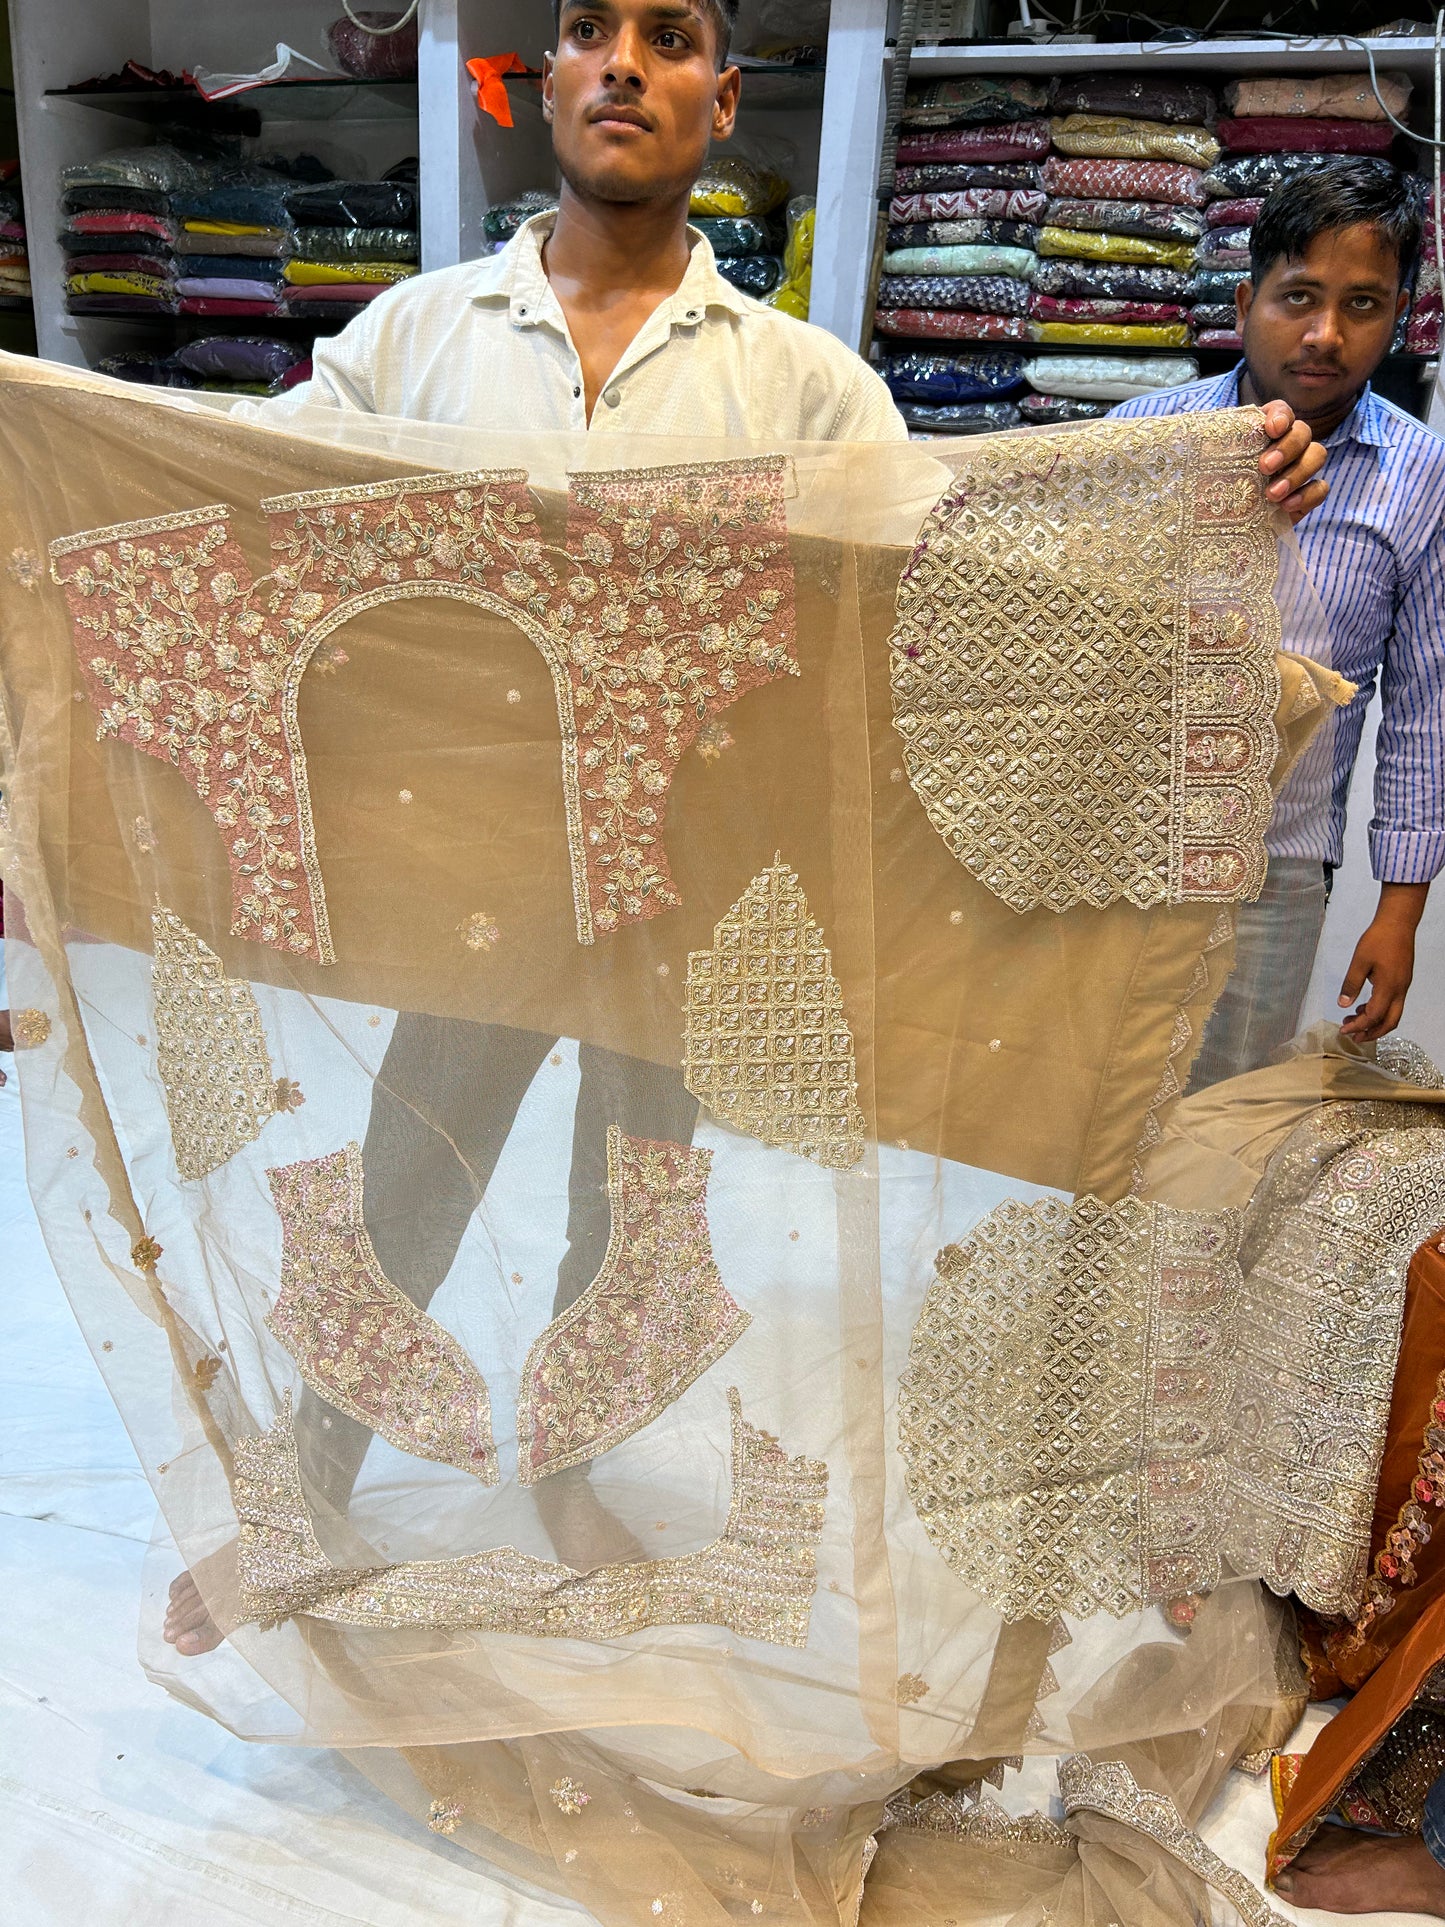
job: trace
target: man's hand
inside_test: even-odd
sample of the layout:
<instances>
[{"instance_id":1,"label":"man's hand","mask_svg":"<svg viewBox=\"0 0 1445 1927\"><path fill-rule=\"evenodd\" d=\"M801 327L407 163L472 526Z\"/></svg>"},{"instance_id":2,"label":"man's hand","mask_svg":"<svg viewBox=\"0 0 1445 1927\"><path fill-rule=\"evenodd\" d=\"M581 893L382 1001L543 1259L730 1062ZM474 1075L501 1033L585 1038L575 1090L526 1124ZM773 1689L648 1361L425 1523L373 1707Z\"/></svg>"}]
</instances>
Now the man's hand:
<instances>
[{"instance_id":1,"label":"man's hand","mask_svg":"<svg viewBox=\"0 0 1445 1927\"><path fill-rule=\"evenodd\" d=\"M1268 500L1283 507L1294 524L1324 501L1329 486L1319 477L1328 456L1322 444L1314 440L1308 423L1295 417L1291 408L1283 401L1271 401L1264 406L1264 425L1273 445L1260 457L1259 467L1266 480Z\"/></svg>"},{"instance_id":2,"label":"man's hand","mask_svg":"<svg viewBox=\"0 0 1445 1927\"><path fill-rule=\"evenodd\" d=\"M1372 989L1368 1002L1359 1006L1341 1025L1342 1034L1360 1043L1373 1042L1397 1028L1413 976L1416 930L1425 907L1429 884L1382 884L1376 916L1357 944L1340 992L1339 1006L1348 1009L1369 980Z\"/></svg>"}]
</instances>

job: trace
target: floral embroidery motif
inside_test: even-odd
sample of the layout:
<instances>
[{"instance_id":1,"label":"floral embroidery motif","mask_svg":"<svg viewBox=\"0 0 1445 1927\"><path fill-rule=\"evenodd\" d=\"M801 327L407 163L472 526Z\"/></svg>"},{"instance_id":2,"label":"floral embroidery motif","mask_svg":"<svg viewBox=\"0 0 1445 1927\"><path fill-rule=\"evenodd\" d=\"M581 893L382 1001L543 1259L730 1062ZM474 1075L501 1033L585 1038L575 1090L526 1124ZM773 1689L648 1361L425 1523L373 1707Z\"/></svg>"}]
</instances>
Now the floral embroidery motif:
<instances>
[{"instance_id":1,"label":"floral embroidery motif","mask_svg":"<svg viewBox=\"0 0 1445 1927\"><path fill-rule=\"evenodd\" d=\"M52 1028L51 1019L47 1013L38 1008L28 1007L11 1012L12 1037L16 1049L27 1049L38 1048L48 1041Z\"/></svg>"},{"instance_id":2,"label":"floral embroidery motif","mask_svg":"<svg viewBox=\"0 0 1445 1927\"><path fill-rule=\"evenodd\" d=\"M550 1797L560 1812L570 1817L578 1816L590 1802L591 1796L579 1782L570 1777L563 1777L554 1783L550 1789Z\"/></svg>"},{"instance_id":3,"label":"floral embroidery motif","mask_svg":"<svg viewBox=\"0 0 1445 1927\"><path fill-rule=\"evenodd\" d=\"M22 547L15 547L7 559L7 573L23 590L34 591L44 578L44 568L39 557L29 550Z\"/></svg>"},{"instance_id":4,"label":"floral embroidery motif","mask_svg":"<svg viewBox=\"0 0 1445 1927\"><path fill-rule=\"evenodd\" d=\"M1391 1035L1381 1040L1376 1047L1376 1064L1391 1074L1422 1089L1445 1089L1445 1077L1424 1049L1413 1040Z\"/></svg>"},{"instance_id":5,"label":"floral embroidery motif","mask_svg":"<svg viewBox=\"0 0 1445 1927\"><path fill-rule=\"evenodd\" d=\"M267 1174L283 1230L281 1292L265 1323L291 1354L312 1391L406 1452L469 1472L486 1486L499 1482L486 1385L459 1341L402 1294L383 1273L363 1221L363 1175L360 1146L352 1142L341 1152L272 1170Z\"/></svg>"},{"instance_id":6,"label":"floral embroidery motif","mask_svg":"<svg viewBox=\"0 0 1445 1927\"><path fill-rule=\"evenodd\" d=\"M684 1078L687 1087L720 1121L763 1142L841 1170L858 1162L865 1148L865 1123L858 1101L854 1043L828 949L794 873L780 860L760 873L715 927L713 949L689 954L686 992Z\"/></svg>"},{"instance_id":7,"label":"floral embroidery motif","mask_svg":"<svg viewBox=\"0 0 1445 1927\"><path fill-rule=\"evenodd\" d=\"M216 820L232 870L232 933L324 963L334 962L297 713L299 682L313 656L349 617L397 599L451 595L514 621L547 659L560 716L570 858L580 941L676 905L660 837L674 768L706 723L749 689L797 670L784 495L784 458L570 478L567 550L544 543L522 471L435 475L273 498L261 503L269 523L272 571L255 579L223 505L83 533L51 543L52 574L65 588L85 691L100 715L99 730L174 765Z\"/></svg>"},{"instance_id":8,"label":"floral embroidery motif","mask_svg":"<svg viewBox=\"0 0 1445 1927\"><path fill-rule=\"evenodd\" d=\"M899 587L892 650L893 707L910 780L933 825L957 859L1014 910L1254 898L1263 884L1279 683L1274 657L1281 625L1273 594L1278 549L1255 469L1263 438L1257 412L1230 411L1191 418L1186 445L1153 423L1096 425L1010 448L1006 466L992 447L963 461L928 519Z\"/></svg>"},{"instance_id":9,"label":"floral embroidery motif","mask_svg":"<svg viewBox=\"0 0 1445 1927\"><path fill-rule=\"evenodd\" d=\"M495 948L500 939L500 929L495 920L484 912L478 911L468 916L459 928L465 946L474 951L487 952Z\"/></svg>"},{"instance_id":10,"label":"floral embroidery motif","mask_svg":"<svg viewBox=\"0 0 1445 1927\"><path fill-rule=\"evenodd\" d=\"M826 1466L804 1458L789 1458L776 1441L746 1422L735 1390L731 1391L733 1492L728 1520L721 1537L695 1553L661 1561L602 1566L583 1574L507 1547L441 1560L357 1572L334 1568L316 1536L300 1481L289 1398L267 1433L237 1440L234 1497L240 1525L238 1560L243 1614L269 1624L299 1613L347 1624L473 1629L538 1637L609 1640L655 1626L710 1625L786 1647L806 1646L827 1483Z\"/></svg>"},{"instance_id":11,"label":"floral embroidery motif","mask_svg":"<svg viewBox=\"0 0 1445 1927\"><path fill-rule=\"evenodd\" d=\"M916 1704L926 1697L930 1690L928 1682L916 1673L905 1673L898 1678L896 1685L896 1702L901 1707L908 1707Z\"/></svg>"},{"instance_id":12,"label":"floral embroidery motif","mask_svg":"<svg viewBox=\"0 0 1445 1927\"><path fill-rule=\"evenodd\" d=\"M250 984L227 977L216 954L171 911L159 905L152 912L153 949L152 990L155 1014L157 1071L162 1082L178 1173L186 1181L202 1179L256 1139L276 1110L293 1108L301 1093L286 1080L284 1093L274 1079L260 1013Z\"/></svg>"},{"instance_id":13,"label":"floral embroidery motif","mask_svg":"<svg viewBox=\"0 0 1445 1927\"><path fill-rule=\"evenodd\" d=\"M455 1833L464 1815L464 1807L458 1801L437 1799L431 1802L428 1817L428 1825L431 1830L443 1836L449 1836Z\"/></svg>"},{"instance_id":14,"label":"floral embroidery motif","mask_svg":"<svg viewBox=\"0 0 1445 1927\"><path fill-rule=\"evenodd\" d=\"M705 1206L711 1152L627 1136L612 1125L607 1139L612 1235L601 1269L587 1290L538 1337L528 1355L522 1376L518 1418L520 1476L524 1484L598 1456L651 1423L736 1342L751 1321L726 1291L714 1261Z\"/></svg>"}]
</instances>

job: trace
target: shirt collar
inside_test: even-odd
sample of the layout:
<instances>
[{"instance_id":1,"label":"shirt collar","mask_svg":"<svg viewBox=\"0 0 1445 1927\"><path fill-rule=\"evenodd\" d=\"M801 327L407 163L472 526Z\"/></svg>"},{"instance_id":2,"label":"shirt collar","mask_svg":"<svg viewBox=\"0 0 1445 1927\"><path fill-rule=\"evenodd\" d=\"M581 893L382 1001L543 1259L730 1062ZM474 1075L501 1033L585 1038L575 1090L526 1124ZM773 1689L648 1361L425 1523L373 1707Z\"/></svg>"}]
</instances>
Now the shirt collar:
<instances>
[{"instance_id":1,"label":"shirt collar","mask_svg":"<svg viewBox=\"0 0 1445 1927\"><path fill-rule=\"evenodd\" d=\"M485 284L474 289L470 298L476 302L506 302L515 326L528 327L550 320L555 326L563 323L561 309L547 279L542 258L543 246L555 223L555 212L547 211L533 217L520 227L500 255L478 265L487 272ZM689 263L678 289L656 311L671 327L698 325L709 308L720 308L736 315L746 311L747 299L719 274L711 244L701 230L688 226Z\"/></svg>"},{"instance_id":2,"label":"shirt collar","mask_svg":"<svg viewBox=\"0 0 1445 1927\"><path fill-rule=\"evenodd\" d=\"M1378 448L1388 447L1389 441L1382 407L1367 381L1354 406L1341 423L1324 438L1324 446L1331 447L1348 440ZM1241 361L1220 383L1220 401L1239 402L1239 383L1246 365Z\"/></svg>"}]
</instances>

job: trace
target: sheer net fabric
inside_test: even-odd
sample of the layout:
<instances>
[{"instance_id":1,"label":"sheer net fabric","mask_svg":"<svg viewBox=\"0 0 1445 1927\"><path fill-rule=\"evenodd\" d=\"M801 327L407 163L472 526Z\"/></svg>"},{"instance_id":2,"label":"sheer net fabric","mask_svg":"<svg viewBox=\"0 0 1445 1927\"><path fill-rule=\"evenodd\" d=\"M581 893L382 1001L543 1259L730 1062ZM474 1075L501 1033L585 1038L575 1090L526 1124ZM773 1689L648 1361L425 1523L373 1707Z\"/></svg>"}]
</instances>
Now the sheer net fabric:
<instances>
[{"instance_id":1,"label":"sheer net fabric","mask_svg":"<svg viewBox=\"0 0 1445 1927\"><path fill-rule=\"evenodd\" d=\"M1279 1604L1227 1565L1183 1636L1146 1586L1017 1601L1013 1542L983 1576L949 1563L912 1488L900 1394L939 1251L1041 1211L1056 1228L1243 1208L1183 1195L1209 1151L1173 1125L1189 1057L1231 957L1230 905L1258 887L1270 799L1342 698L1310 590L1258 493L1259 422L1249 413L989 438L960 449L768 448L505 436L332 416L282 436L188 400L5 360L0 470L7 936L31 1179L58 1269L225 1645L188 1660L141 1634L153 1675L248 1737L337 1745L441 1835L618 1923L853 1922L867 1859L866 1919L1167 1923L1221 1884L1188 1832L1219 1777L1299 1689ZM1053 1406L1019 1401L1017 1431L1065 1422L1091 1385L1088 1350L1056 1361ZM1005 1329L947 1391L965 1414L1009 1361ZM1136 1409L1148 1344L1120 1350L1114 1410ZM1146 1485L1159 1454L1120 1418L1118 1451ZM1121 699L1077 727L1081 694L1104 679ZM1174 1159L1174 1190L1148 1191L1154 1161ZM1171 1219L1175 1273L1197 1248Z\"/></svg>"}]
</instances>

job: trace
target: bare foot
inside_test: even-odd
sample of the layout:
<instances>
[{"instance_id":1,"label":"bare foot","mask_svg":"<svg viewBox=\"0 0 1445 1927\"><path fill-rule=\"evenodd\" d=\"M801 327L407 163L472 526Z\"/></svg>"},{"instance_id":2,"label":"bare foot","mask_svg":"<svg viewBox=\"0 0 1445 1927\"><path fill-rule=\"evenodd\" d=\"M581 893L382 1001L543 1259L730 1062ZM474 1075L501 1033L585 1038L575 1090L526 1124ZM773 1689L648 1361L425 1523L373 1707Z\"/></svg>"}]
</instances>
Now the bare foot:
<instances>
[{"instance_id":1,"label":"bare foot","mask_svg":"<svg viewBox=\"0 0 1445 1927\"><path fill-rule=\"evenodd\" d=\"M212 1620L192 1575L188 1570L172 1581L169 1592L169 1602L163 1628L163 1638L183 1656L196 1656L213 1650L223 1643L224 1635Z\"/></svg>"},{"instance_id":2,"label":"bare foot","mask_svg":"<svg viewBox=\"0 0 1445 1927\"><path fill-rule=\"evenodd\" d=\"M1404 1913L1445 1919L1445 1871L1432 1857L1419 1836L1384 1837L1327 1824L1322 1828L1274 1882L1277 1892L1297 1907L1330 1911L1341 1914Z\"/></svg>"},{"instance_id":3,"label":"bare foot","mask_svg":"<svg viewBox=\"0 0 1445 1927\"><path fill-rule=\"evenodd\" d=\"M647 1556L635 1536L598 1500L585 1465L564 1470L541 1480L535 1489L537 1509L559 1560L579 1573L604 1565L640 1562Z\"/></svg>"}]
</instances>

